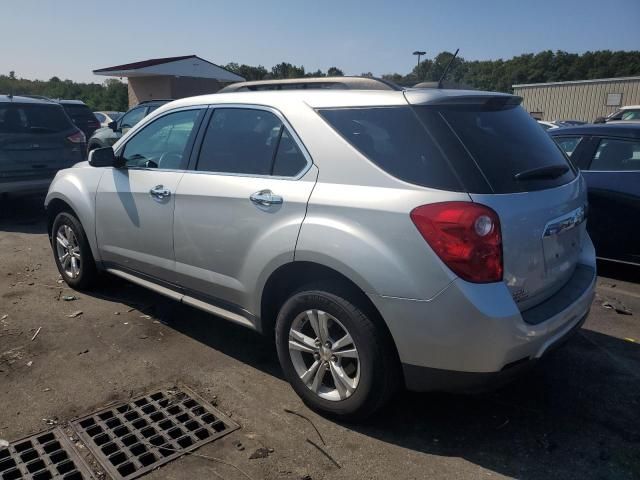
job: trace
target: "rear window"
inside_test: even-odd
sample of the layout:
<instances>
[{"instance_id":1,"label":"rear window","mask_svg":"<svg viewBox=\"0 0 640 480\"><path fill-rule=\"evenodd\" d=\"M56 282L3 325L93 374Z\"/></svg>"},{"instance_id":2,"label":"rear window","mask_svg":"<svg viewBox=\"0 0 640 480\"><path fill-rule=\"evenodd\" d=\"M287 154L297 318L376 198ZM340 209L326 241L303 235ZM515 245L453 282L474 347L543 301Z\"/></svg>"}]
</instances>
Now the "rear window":
<instances>
[{"instance_id":1,"label":"rear window","mask_svg":"<svg viewBox=\"0 0 640 480\"><path fill-rule=\"evenodd\" d=\"M63 106L68 115L75 121L87 122L88 121L95 121L96 119L92 111L86 105L74 104L63 104Z\"/></svg>"},{"instance_id":2,"label":"rear window","mask_svg":"<svg viewBox=\"0 0 640 480\"><path fill-rule=\"evenodd\" d=\"M563 154L553 141L524 110L517 105L498 100L476 105L425 106L319 109L320 115L351 144L374 163L388 173L402 180L419 185L438 189L479 193L509 193L545 189L565 184L574 179L576 174ZM568 167L565 173L518 180L514 177L520 173L552 166Z\"/></svg>"},{"instance_id":3,"label":"rear window","mask_svg":"<svg viewBox=\"0 0 640 480\"><path fill-rule=\"evenodd\" d=\"M25 104L8 103L4 104L0 104L0 133L11 134L43 134L60 132L69 130L73 128L67 116L61 106L53 104Z\"/></svg>"},{"instance_id":4,"label":"rear window","mask_svg":"<svg viewBox=\"0 0 640 480\"><path fill-rule=\"evenodd\" d=\"M527 112L518 105L490 102L474 105L456 105L435 108L427 106L416 107L416 111L427 126L444 123L463 145L466 152L482 173L494 193L506 193L544 189L563 185L574 179L576 175L557 145ZM541 168L541 167L564 166L570 168L567 172L554 178L547 177L524 181L514 178L517 174ZM451 158L453 164L458 164L463 159Z\"/></svg>"}]
</instances>

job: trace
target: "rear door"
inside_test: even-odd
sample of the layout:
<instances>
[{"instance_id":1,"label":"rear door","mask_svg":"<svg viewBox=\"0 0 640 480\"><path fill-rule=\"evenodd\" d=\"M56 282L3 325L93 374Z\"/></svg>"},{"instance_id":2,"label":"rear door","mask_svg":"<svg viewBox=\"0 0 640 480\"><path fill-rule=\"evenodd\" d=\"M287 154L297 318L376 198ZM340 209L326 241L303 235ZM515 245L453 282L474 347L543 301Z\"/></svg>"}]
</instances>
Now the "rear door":
<instances>
[{"instance_id":1,"label":"rear door","mask_svg":"<svg viewBox=\"0 0 640 480\"><path fill-rule=\"evenodd\" d=\"M640 263L640 223L636 220L640 214L640 139L594 137L590 140L592 148L586 153L583 174L588 186L589 204L589 220L588 227L596 248L596 253L599 257Z\"/></svg>"},{"instance_id":2,"label":"rear door","mask_svg":"<svg viewBox=\"0 0 640 480\"><path fill-rule=\"evenodd\" d=\"M184 175L176 196L174 234L177 279L189 291L189 295L200 297L207 302L224 306L234 305L249 308L248 298L255 294L255 286L262 273L292 260L299 229L305 215L307 203L317 176L317 170L312 166L310 158L293 130L279 112L265 107L226 107L215 108L212 113L201 143L197 160Z\"/></svg>"},{"instance_id":3,"label":"rear door","mask_svg":"<svg viewBox=\"0 0 640 480\"><path fill-rule=\"evenodd\" d=\"M60 105L39 103L1 103L0 108L0 181L14 181L52 178L58 170L68 167L82 160L84 144L80 143L73 135L77 130L72 124Z\"/></svg>"},{"instance_id":4,"label":"rear door","mask_svg":"<svg viewBox=\"0 0 640 480\"><path fill-rule=\"evenodd\" d=\"M128 270L168 282L174 282L174 256L173 229L175 196L194 141L199 124L205 110L195 107L171 111L155 119L132 135L116 153L126 162L123 168L109 168L101 178L96 197L96 235L101 256L107 267Z\"/></svg>"},{"instance_id":5,"label":"rear door","mask_svg":"<svg viewBox=\"0 0 640 480\"><path fill-rule=\"evenodd\" d=\"M466 186L472 200L492 208L500 217L503 242L504 280L522 311L549 297L565 284L575 269L585 233L584 210L586 202L586 192L583 179L544 130L520 107L518 97L495 97L481 96L463 99L453 97L455 103L445 101L437 105L416 105L415 111L427 129L448 154L450 164Z\"/></svg>"}]
</instances>

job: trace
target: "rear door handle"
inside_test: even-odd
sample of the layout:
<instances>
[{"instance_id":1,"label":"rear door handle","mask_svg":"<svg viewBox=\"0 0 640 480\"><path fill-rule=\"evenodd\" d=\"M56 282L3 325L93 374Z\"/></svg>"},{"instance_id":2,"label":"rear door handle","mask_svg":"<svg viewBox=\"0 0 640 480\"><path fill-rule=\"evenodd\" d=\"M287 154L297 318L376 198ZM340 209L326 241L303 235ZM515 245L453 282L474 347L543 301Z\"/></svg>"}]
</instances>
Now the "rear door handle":
<instances>
[{"instance_id":1,"label":"rear door handle","mask_svg":"<svg viewBox=\"0 0 640 480\"><path fill-rule=\"evenodd\" d=\"M250 195L250 199L253 203L258 205L265 206L278 205L283 203L283 199L281 196L273 194L271 190L266 189L254 193Z\"/></svg>"},{"instance_id":2,"label":"rear door handle","mask_svg":"<svg viewBox=\"0 0 640 480\"><path fill-rule=\"evenodd\" d=\"M153 188L149 190L150 195L154 197L154 198L161 199L168 198L171 194L171 192L162 185L158 185Z\"/></svg>"}]
</instances>

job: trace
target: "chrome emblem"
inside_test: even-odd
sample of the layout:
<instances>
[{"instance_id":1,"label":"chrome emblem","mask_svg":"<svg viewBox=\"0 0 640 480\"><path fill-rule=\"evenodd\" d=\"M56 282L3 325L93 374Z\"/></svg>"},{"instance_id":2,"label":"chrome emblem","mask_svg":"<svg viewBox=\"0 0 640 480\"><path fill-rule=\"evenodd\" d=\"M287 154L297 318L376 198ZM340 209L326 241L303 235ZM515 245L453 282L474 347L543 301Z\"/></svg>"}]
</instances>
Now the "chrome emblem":
<instances>
[{"instance_id":1,"label":"chrome emblem","mask_svg":"<svg viewBox=\"0 0 640 480\"><path fill-rule=\"evenodd\" d=\"M543 236L546 237L555 235L574 228L580 224L585 220L585 207L581 206L565 215L564 215L549 222L545 227Z\"/></svg>"}]
</instances>

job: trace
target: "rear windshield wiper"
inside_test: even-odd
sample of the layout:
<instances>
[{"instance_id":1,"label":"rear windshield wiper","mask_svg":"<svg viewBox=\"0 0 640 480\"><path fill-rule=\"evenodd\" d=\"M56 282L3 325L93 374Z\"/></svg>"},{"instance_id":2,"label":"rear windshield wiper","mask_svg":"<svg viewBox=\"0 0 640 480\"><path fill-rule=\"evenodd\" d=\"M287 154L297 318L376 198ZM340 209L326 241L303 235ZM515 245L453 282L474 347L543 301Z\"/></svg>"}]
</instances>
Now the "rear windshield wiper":
<instances>
[{"instance_id":1,"label":"rear windshield wiper","mask_svg":"<svg viewBox=\"0 0 640 480\"><path fill-rule=\"evenodd\" d=\"M521 172L514 175L514 179L518 181L536 179L556 179L569 171L569 167L565 165L549 165L545 166L539 167Z\"/></svg>"}]
</instances>

